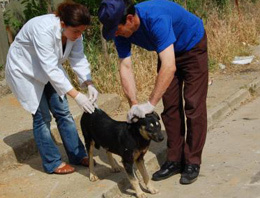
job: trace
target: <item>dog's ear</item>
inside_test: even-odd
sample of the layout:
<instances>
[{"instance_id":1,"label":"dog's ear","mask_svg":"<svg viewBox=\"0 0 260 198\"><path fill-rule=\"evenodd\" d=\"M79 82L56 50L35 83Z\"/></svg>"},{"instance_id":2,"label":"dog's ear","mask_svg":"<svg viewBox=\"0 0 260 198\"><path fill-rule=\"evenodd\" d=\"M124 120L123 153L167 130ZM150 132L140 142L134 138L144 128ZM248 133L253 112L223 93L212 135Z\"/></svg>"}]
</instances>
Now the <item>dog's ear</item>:
<instances>
[{"instance_id":1,"label":"dog's ear","mask_svg":"<svg viewBox=\"0 0 260 198\"><path fill-rule=\"evenodd\" d=\"M135 116L131 119L132 124L133 123L135 123L139 121L139 117Z\"/></svg>"},{"instance_id":2,"label":"dog's ear","mask_svg":"<svg viewBox=\"0 0 260 198\"><path fill-rule=\"evenodd\" d=\"M158 114L154 111L152 113L146 114L146 117L154 117L158 119L159 121L160 119L160 118Z\"/></svg>"},{"instance_id":3,"label":"dog's ear","mask_svg":"<svg viewBox=\"0 0 260 198\"><path fill-rule=\"evenodd\" d=\"M160 120L160 118L158 114L154 111L153 110L152 114L155 115L158 120Z\"/></svg>"}]
</instances>

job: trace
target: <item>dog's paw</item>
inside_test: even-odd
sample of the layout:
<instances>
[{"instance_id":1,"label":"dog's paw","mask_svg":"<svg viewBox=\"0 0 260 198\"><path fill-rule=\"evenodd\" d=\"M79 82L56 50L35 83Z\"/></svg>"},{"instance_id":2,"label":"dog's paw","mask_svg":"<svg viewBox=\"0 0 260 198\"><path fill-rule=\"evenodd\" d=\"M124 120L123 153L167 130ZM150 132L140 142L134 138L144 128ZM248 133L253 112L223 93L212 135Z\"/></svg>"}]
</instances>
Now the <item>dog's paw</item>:
<instances>
[{"instance_id":1,"label":"dog's paw","mask_svg":"<svg viewBox=\"0 0 260 198\"><path fill-rule=\"evenodd\" d=\"M137 198L147 198L147 195L143 192L138 194L137 193Z\"/></svg>"},{"instance_id":2,"label":"dog's paw","mask_svg":"<svg viewBox=\"0 0 260 198\"><path fill-rule=\"evenodd\" d=\"M150 184L152 183L148 183L147 188L148 191L152 194L156 194L160 191L158 190L157 189L153 187L154 186Z\"/></svg>"},{"instance_id":3,"label":"dog's paw","mask_svg":"<svg viewBox=\"0 0 260 198\"><path fill-rule=\"evenodd\" d=\"M95 181L99 180L98 176L97 176L93 174L91 174L89 179L90 179L91 182L95 182Z\"/></svg>"},{"instance_id":4,"label":"dog's paw","mask_svg":"<svg viewBox=\"0 0 260 198\"><path fill-rule=\"evenodd\" d=\"M158 190L153 187L148 188L147 189L151 194L155 194L159 193L159 190Z\"/></svg>"}]
</instances>

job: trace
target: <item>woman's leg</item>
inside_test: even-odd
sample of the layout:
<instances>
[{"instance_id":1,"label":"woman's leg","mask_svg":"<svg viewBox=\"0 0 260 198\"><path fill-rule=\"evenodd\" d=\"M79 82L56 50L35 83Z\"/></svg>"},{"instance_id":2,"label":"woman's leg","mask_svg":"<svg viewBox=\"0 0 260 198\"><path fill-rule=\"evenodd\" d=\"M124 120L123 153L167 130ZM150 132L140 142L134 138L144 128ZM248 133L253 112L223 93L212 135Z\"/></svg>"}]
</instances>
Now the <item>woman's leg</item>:
<instances>
[{"instance_id":1,"label":"woman's leg","mask_svg":"<svg viewBox=\"0 0 260 198\"><path fill-rule=\"evenodd\" d=\"M44 90L37 112L33 115L33 132L35 141L41 157L42 159L42 164L44 169L47 173L51 173L62 163L61 158L61 156L57 147L52 138L51 133L50 127L51 117L49 110L49 107Z\"/></svg>"},{"instance_id":2,"label":"woman's leg","mask_svg":"<svg viewBox=\"0 0 260 198\"><path fill-rule=\"evenodd\" d=\"M84 145L82 143L78 135L78 134L75 122L69 110L68 102L66 97L65 96L62 100L59 96L55 90L51 85L52 84L48 83L47 88L47 96L50 109L56 121L58 128L60 134L67 154L69 159L69 162L73 164L80 164L82 159L87 156Z\"/></svg>"}]
</instances>

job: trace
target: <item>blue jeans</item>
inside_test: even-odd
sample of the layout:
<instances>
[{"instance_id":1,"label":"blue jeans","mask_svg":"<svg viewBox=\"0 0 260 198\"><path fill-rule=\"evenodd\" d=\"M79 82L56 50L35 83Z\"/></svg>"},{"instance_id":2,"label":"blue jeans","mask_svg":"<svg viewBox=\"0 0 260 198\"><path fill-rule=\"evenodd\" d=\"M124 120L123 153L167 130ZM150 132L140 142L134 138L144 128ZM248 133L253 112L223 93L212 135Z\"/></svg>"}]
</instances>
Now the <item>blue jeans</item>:
<instances>
[{"instance_id":1,"label":"blue jeans","mask_svg":"<svg viewBox=\"0 0 260 198\"><path fill-rule=\"evenodd\" d=\"M49 82L45 87L37 112L33 116L33 128L34 138L39 151L41 157L44 170L48 173L52 173L62 162L60 153L55 143L52 138L50 128L51 116L50 112L51 112L56 121L59 132L62 140L70 163L75 164L79 164L82 159L87 156L84 146L79 138L74 119L73 118L69 110L67 98L61 99L55 90Z\"/></svg>"}]
</instances>

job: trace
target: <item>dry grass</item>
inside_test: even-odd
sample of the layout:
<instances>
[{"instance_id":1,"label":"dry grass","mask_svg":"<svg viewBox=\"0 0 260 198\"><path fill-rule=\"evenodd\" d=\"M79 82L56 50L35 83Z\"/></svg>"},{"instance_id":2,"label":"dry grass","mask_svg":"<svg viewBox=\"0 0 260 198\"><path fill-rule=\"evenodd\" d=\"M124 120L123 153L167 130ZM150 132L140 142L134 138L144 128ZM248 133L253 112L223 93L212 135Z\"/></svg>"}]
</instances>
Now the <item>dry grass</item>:
<instances>
[{"instance_id":1,"label":"dry grass","mask_svg":"<svg viewBox=\"0 0 260 198\"><path fill-rule=\"evenodd\" d=\"M121 98L122 104L121 108L125 109L129 107L127 101L125 97L122 89L119 75L119 71L117 54L114 50L113 53L109 53L109 60L105 60L105 59L102 53L96 54L95 58L96 62L90 65L96 65L92 70L92 78L96 86L100 93L117 93ZM157 57L156 53L147 52L143 49L133 45L133 55L132 60L135 74L136 84L137 91L138 91L137 95L139 102L147 100L154 85L157 72ZM68 63L64 64L65 69L68 73L75 88L82 91L87 91L81 89L79 85L75 74L72 70ZM113 50L113 44L109 42L109 48Z\"/></svg>"},{"instance_id":2,"label":"dry grass","mask_svg":"<svg viewBox=\"0 0 260 198\"><path fill-rule=\"evenodd\" d=\"M147 52L139 47L133 46L133 51L132 60L135 74L136 84L137 92L138 90L137 96L139 101L143 101L147 100L154 85L155 81L157 65L157 57L156 53ZM102 66L97 69L99 70L94 71L92 75L96 85L99 90L103 93L116 93L121 96L122 104L122 108L128 108L128 104L123 92L121 85L119 74L118 60L116 52L110 54L109 61L102 61L101 64ZM99 60L102 60L103 57L100 54Z\"/></svg>"},{"instance_id":3,"label":"dry grass","mask_svg":"<svg viewBox=\"0 0 260 198\"><path fill-rule=\"evenodd\" d=\"M210 69L217 69L216 66L217 63L222 63L230 67L230 63L234 56L245 55L249 55L248 45L253 45L257 44L257 39L259 35L259 31L258 29L260 24L259 18L259 14L256 7L260 8L260 3L257 3L255 9L252 9L253 5L252 4L248 5L248 4L241 10L240 15L235 10L220 17L218 14L217 10L212 11L207 20L205 27L208 35L209 51L209 56L212 64Z\"/></svg>"},{"instance_id":4,"label":"dry grass","mask_svg":"<svg viewBox=\"0 0 260 198\"><path fill-rule=\"evenodd\" d=\"M248 46L257 44L257 38L259 37L260 23L260 4L259 0L257 4L243 2L243 7L240 7L240 15L238 14L236 9L230 11L230 12L220 16L218 10L213 10L209 13L206 21L204 21L208 37L208 42L211 73L218 71L218 63L222 63L226 65L228 69L232 70L232 66L230 63L234 56L247 55L250 53ZM116 93L121 96L122 102L122 108L128 108L127 100L125 99L123 91L121 87L117 56L113 43L108 43L109 55L109 60L105 60L103 54L99 53L90 53L88 59L92 66L92 76L96 86L101 93ZM139 101L145 101L147 100L154 85L156 74L157 60L157 56L155 53L149 52L134 46L133 49L133 65L136 79ZM93 49L87 49L87 53ZM75 82L74 86L77 86L76 80ZM75 76L72 77L74 80Z\"/></svg>"}]
</instances>

